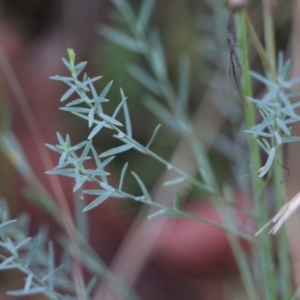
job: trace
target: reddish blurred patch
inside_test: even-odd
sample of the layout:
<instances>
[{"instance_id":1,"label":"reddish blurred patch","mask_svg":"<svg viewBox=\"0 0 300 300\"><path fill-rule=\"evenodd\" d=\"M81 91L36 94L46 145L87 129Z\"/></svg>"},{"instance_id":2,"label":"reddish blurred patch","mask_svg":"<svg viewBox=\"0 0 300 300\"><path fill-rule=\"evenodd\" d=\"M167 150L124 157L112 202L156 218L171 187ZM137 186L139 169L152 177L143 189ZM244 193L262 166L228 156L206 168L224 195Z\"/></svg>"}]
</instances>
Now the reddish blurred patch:
<instances>
[{"instance_id":1,"label":"reddish blurred patch","mask_svg":"<svg viewBox=\"0 0 300 300\"><path fill-rule=\"evenodd\" d=\"M235 260L225 232L221 230L192 219L184 218L178 219L171 219L164 235L162 236L157 254L157 259L165 268L182 272L186 274L199 277L216 276L224 275L236 270ZM202 217L220 223L222 223L218 214L212 204L196 202L187 206L185 210ZM243 222L241 213L237 213L237 217ZM241 242L246 249L250 246L245 242Z\"/></svg>"}]
</instances>

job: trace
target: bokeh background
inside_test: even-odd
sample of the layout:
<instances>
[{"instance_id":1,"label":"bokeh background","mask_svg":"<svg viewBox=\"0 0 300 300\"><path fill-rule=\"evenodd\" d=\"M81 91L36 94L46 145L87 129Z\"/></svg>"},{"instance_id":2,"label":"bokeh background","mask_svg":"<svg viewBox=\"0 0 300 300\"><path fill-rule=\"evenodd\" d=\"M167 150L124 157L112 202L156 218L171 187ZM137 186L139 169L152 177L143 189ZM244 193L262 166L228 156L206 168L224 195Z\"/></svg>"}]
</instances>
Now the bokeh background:
<instances>
[{"instance_id":1,"label":"bokeh background","mask_svg":"<svg viewBox=\"0 0 300 300\"><path fill-rule=\"evenodd\" d=\"M88 60L87 72L92 76L104 75L97 85L100 89L113 79L114 83L109 95L111 101L107 106L107 112L112 112L120 100L119 87L122 87L127 97L133 126L133 135L141 144L146 144L157 124L161 123L145 107L145 97L149 92L130 75L127 69L130 63L135 63L148 70L148 65L144 58L106 40L100 33L103 25L112 26L128 32L126 24L120 22L114 6L107 0L76 1L58 0L0 0L0 44L1 50L0 113L1 129L11 128L23 149L32 170L52 195L53 191L45 172L53 167L42 158L41 151L44 143L56 144L56 132L69 133L74 143L84 140L89 132L85 122L58 110L60 104L59 99L66 89L62 84L49 80L50 76L67 74L60 57L67 57L66 50L70 46L77 53L77 61ZM116 273L125 277L145 300L188 299L244 299L241 284L225 234L217 230L191 220L145 220L149 210L135 203L111 199L88 214L89 234L91 243L105 263ZM242 106L233 80L228 74L230 62L227 40L227 25L229 14L224 1L173 0L169 1L157 1L151 24L159 29L167 60L169 77L176 87L178 74L178 62L181 55L188 55L190 62L190 87L188 113L199 137L208 150L220 184L227 180L235 188L237 201L243 201L249 190L247 157L243 132ZM50 225L50 234L53 240L60 231L51 217L28 202L24 193L29 186L1 153L0 168L0 194L7 199L13 215L26 211L31 215L31 232L35 233L39 225L44 223ZM161 189L162 178L168 176L162 166L138 152L130 151L114 160L111 165L112 181L117 181L123 164L128 161L130 168L138 173L156 199L171 203L173 195L169 189ZM296 57L298 5L296 0L294 4L290 1L277 1L275 9L276 44L278 51L283 51L287 58L295 56L294 75L300 63ZM197 175L190 149L164 124L153 145L155 152L191 173ZM187 186L180 189L186 209L215 220L219 220L217 214L207 201L206 196ZM247 9L260 37L263 35L261 1L249 1ZM104 131L94 142L100 152L115 146L117 142ZM71 208L78 199L72 195L72 180L59 179ZM17 285L19 280L13 280L16 274L0 275L1 291ZM258 71L262 69L253 45L248 44L252 69ZM128 177L125 182L126 188L133 193L140 193L134 180ZM297 184L296 175L288 181L290 195L294 194ZM142 2L130 0L130 3L137 12ZM254 88L257 96L264 92L258 84ZM251 225L242 220L241 224L247 231ZM56 154L50 153L54 165L57 160ZM297 150L289 149L291 157ZM15 80L10 77L11 72L15 75ZM43 299L37 296L27 299ZM294 175L298 173L295 165ZM21 106L20 101L27 105Z\"/></svg>"}]
</instances>

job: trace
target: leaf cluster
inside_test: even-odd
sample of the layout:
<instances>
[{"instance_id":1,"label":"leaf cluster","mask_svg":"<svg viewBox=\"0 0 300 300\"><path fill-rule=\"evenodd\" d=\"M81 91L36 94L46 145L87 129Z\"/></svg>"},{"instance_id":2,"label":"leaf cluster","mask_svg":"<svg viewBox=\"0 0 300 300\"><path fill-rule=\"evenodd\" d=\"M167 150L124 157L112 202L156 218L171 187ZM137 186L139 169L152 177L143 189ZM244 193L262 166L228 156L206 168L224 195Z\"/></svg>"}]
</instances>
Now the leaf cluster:
<instances>
[{"instance_id":1,"label":"leaf cluster","mask_svg":"<svg viewBox=\"0 0 300 300\"><path fill-rule=\"evenodd\" d=\"M299 96L299 92L291 92L291 90L296 84L300 82L300 78L288 79L291 64L290 60L284 63L284 59L282 53L279 54L278 69L278 75L276 81L265 77L255 72L251 72L252 77L264 84L267 88L267 92L262 99L258 99L247 97L248 101L254 103L259 112L261 117L261 121L246 132L252 134L259 144L262 149L268 154L268 159L258 175L261 177L267 174L271 167L274 161L277 149L284 144L294 142L299 142L300 138L291 136L291 124L292 124L300 120L300 116L296 113L296 109L300 106L299 102L293 104L292 99Z\"/></svg>"},{"instance_id":2,"label":"leaf cluster","mask_svg":"<svg viewBox=\"0 0 300 300\"><path fill-rule=\"evenodd\" d=\"M17 219L10 219L8 209L3 198L0 203L0 271L16 269L25 275L23 289L8 291L7 294L13 296L25 296L38 294L42 294L46 296L50 299L61 300L76 300L76 295L71 261L68 254L62 256L61 262L57 267L53 243L48 240L47 230L41 228L36 236L32 238L28 236L29 220L26 215L22 215ZM87 286L85 290L85 299L90 299L91 292L96 282L94 277Z\"/></svg>"}]
</instances>

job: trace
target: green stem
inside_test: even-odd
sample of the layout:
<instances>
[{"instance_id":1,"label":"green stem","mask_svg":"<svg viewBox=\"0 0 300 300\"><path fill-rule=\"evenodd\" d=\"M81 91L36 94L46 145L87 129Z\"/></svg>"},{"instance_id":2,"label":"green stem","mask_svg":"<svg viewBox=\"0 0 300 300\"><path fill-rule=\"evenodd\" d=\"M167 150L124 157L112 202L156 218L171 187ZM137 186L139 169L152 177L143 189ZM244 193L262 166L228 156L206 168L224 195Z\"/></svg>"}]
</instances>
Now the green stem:
<instances>
[{"instance_id":1,"label":"green stem","mask_svg":"<svg viewBox=\"0 0 300 300\"><path fill-rule=\"evenodd\" d=\"M290 259L287 234L285 225L277 234L276 246L278 259L278 273L280 286L279 289L281 292L281 299L290 299L292 294L291 262ZM274 187L274 196L276 212L280 210L284 204L284 192L285 194L283 181L284 179L284 168L278 163L281 163L283 157L282 148L283 147L279 147L276 151L276 162L273 167Z\"/></svg>"},{"instance_id":2,"label":"green stem","mask_svg":"<svg viewBox=\"0 0 300 300\"><path fill-rule=\"evenodd\" d=\"M259 146L255 139L252 136L248 135L248 142L250 154L250 165L252 177L253 191L253 195L258 226L262 227L268 220L265 203L261 197L261 193L263 188L263 180L257 175L257 171L261 168L261 162ZM274 278L273 265L273 257L270 236L266 233L264 233L259 236L261 246L257 247L260 257L264 294L264 300L271 300L276 299L276 286ZM240 11L236 15L238 42L241 46L242 51L240 56L242 68L242 77L241 81L243 94L246 97L252 97L252 89L247 47L247 33L246 28L245 11ZM247 129L250 129L256 125L255 112L253 104L247 101L244 107L245 120Z\"/></svg>"},{"instance_id":3,"label":"green stem","mask_svg":"<svg viewBox=\"0 0 300 300\"><path fill-rule=\"evenodd\" d=\"M291 288L291 269L287 236L285 228L277 233L276 247L278 258L278 273L279 281L281 285L279 289L281 292L281 299L289 299L292 293ZM275 82L277 81L276 62L276 51L274 34L273 13L273 4L269 1L264 0L263 3L264 25L264 29L266 52L269 58L269 69L266 70L267 76L271 77ZM285 193L284 186L281 182L284 178L284 169L279 165L283 160L282 148L280 147L276 149L276 158L273 170L273 183L275 206L278 211L284 204L284 197Z\"/></svg>"}]
</instances>

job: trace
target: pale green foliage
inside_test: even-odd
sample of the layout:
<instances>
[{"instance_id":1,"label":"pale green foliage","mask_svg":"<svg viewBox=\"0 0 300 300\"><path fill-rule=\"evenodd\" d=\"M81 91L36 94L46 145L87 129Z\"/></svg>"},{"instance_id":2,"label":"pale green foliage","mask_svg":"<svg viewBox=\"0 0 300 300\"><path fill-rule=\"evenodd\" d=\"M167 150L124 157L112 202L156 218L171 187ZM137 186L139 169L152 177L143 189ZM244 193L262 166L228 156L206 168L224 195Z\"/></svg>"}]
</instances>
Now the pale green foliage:
<instances>
[{"instance_id":1,"label":"pale green foliage","mask_svg":"<svg viewBox=\"0 0 300 300\"><path fill-rule=\"evenodd\" d=\"M57 267L55 261L54 247L52 242L48 240L47 230L41 228L36 236L32 238L28 237L29 221L27 215L22 215L17 219L10 220L8 208L2 198L0 204L0 247L1 251L0 258L0 271L15 269L23 273L25 277L23 289L8 291L7 294L13 296L23 296L37 294L42 294L46 296L50 299L61 300L77 300L75 287L73 281L71 260L63 256L63 262ZM95 277L87 286L85 291L86 299L90 299L90 294L95 284Z\"/></svg>"},{"instance_id":2,"label":"pale green foliage","mask_svg":"<svg viewBox=\"0 0 300 300\"><path fill-rule=\"evenodd\" d=\"M152 136L146 146L141 145L140 143L133 139L132 134L131 122L124 92L120 90L121 96L121 100L115 109L112 116L105 114L104 105L108 100L107 95L112 84L110 82L99 95L96 91L92 83L102 77L89 78L85 73L81 82L78 77L83 70L83 66L87 63L81 63L73 66L71 58L69 63L66 59L62 59L67 68L72 72L70 77L54 76L52 79L61 81L70 86L69 90L62 96L61 101L65 101L74 93L78 94L79 98L68 103L61 109L70 112L75 115L86 120L90 128L92 128L87 141L82 142L77 145L71 145L70 137L67 135L65 139L57 132L57 136L59 144L57 146L46 144L47 147L60 154L58 164L53 170L46 172L49 174L54 174L71 177L75 178L75 185L73 191L80 189L86 181L90 181L98 183L101 189L97 190L84 190L83 193L89 194L97 196L95 200L83 209L84 212L89 210L97 206L110 197L123 198L130 198L140 202L149 203L163 209L159 212L173 215L177 215L177 211L154 202L153 204L151 197L145 185L141 179L136 173L131 172L141 189L142 195L136 196L129 194L122 190L124 179L128 166L127 162L123 167L118 188L111 186L108 181L109 172L105 171L105 167L113 160L115 156L131 149L135 150L152 157L162 163L169 169L181 176L165 183L165 185L177 184L186 180L209 193L217 193L212 188L208 187L169 163L151 151L150 147L157 133L159 126L155 128ZM99 154L92 144L92 140L95 135L100 133L105 128L114 131L113 137L119 140L123 144ZM95 163L95 169L86 169L84 163L92 158ZM120 111L123 111L125 119L125 125L116 119ZM79 149L83 149L80 155L77 154Z\"/></svg>"},{"instance_id":3,"label":"pale green foliage","mask_svg":"<svg viewBox=\"0 0 300 300\"><path fill-rule=\"evenodd\" d=\"M278 71L278 75L277 82L266 78L257 73L252 72L252 76L266 86L267 92L262 99L247 98L248 100L255 104L262 118L262 121L246 132L250 133L254 136L261 147L268 155L268 159L259 176L264 176L270 169L274 161L276 149L283 144L293 142L299 142L300 138L291 136L291 129L290 125L300 120L300 116L295 111L300 105L299 103L292 103L291 99L299 96L299 93L294 93L290 92L291 88L299 82L300 78L288 79L291 63L290 61L284 62L283 53L279 54Z\"/></svg>"}]
</instances>

